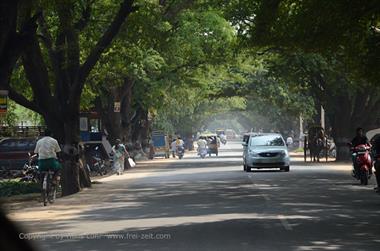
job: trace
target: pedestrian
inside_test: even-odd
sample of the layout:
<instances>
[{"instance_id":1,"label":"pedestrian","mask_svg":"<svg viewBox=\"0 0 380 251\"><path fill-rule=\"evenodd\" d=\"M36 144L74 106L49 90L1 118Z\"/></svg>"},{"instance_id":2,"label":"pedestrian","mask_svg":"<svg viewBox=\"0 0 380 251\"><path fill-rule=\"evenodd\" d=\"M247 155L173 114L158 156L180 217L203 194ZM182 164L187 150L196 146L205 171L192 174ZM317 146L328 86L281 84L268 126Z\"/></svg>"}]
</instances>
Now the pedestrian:
<instances>
[{"instance_id":1,"label":"pedestrian","mask_svg":"<svg viewBox=\"0 0 380 251\"><path fill-rule=\"evenodd\" d=\"M173 158L177 157L176 156L175 153L176 155L177 145L176 140L174 139L171 144L171 150Z\"/></svg>"},{"instance_id":2,"label":"pedestrian","mask_svg":"<svg viewBox=\"0 0 380 251\"><path fill-rule=\"evenodd\" d=\"M292 146L293 144L293 140L292 136L289 135L289 136L286 141L288 146Z\"/></svg>"},{"instance_id":3,"label":"pedestrian","mask_svg":"<svg viewBox=\"0 0 380 251\"><path fill-rule=\"evenodd\" d=\"M114 165L114 170L116 171L117 175L121 175L123 173L124 169L124 162L126 157L129 158L129 154L126 149L124 145L122 144L120 139L118 139L117 138L116 143L112 148Z\"/></svg>"}]
</instances>

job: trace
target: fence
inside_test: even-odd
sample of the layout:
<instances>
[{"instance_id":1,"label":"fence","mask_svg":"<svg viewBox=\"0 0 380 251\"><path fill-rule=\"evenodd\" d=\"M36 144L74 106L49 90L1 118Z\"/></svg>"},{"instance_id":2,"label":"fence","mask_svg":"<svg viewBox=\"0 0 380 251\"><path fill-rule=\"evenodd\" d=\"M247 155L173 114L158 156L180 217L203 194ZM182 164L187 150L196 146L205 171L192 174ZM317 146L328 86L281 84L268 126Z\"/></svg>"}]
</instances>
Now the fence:
<instances>
[{"instance_id":1,"label":"fence","mask_svg":"<svg viewBox=\"0 0 380 251\"><path fill-rule=\"evenodd\" d=\"M33 137L40 136L44 132L45 128L44 126L16 126L12 127L6 126L0 126L0 138L3 137Z\"/></svg>"}]
</instances>

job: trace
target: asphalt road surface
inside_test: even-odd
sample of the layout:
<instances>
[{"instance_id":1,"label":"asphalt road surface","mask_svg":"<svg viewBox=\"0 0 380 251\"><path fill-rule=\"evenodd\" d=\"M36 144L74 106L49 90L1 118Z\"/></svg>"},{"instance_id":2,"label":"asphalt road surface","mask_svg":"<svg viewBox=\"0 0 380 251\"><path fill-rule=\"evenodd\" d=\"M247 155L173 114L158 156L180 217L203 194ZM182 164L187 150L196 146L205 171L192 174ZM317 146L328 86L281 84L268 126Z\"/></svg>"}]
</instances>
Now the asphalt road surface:
<instances>
[{"instance_id":1,"label":"asphalt road surface","mask_svg":"<svg viewBox=\"0 0 380 251\"><path fill-rule=\"evenodd\" d=\"M336 250L348 251L353 250L380 250L380 196L373 192L374 180L366 187L360 186L350 176L350 169L348 165L320 164L306 165L300 161L293 161L290 172L268 171L243 172L242 161L242 148L238 142L229 143L221 148L219 157L209 157L203 160L191 153L186 153L184 160L158 160L141 163L135 168L120 176L107 177L94 187L79 194L60 199L55 204L45 208L38 205L23 209L16 209L9 215L24 226L25 232L19 237L33 239L36 246L41 250L210 250L293 250L297 251Z\"/></svg>"}]
</instances>

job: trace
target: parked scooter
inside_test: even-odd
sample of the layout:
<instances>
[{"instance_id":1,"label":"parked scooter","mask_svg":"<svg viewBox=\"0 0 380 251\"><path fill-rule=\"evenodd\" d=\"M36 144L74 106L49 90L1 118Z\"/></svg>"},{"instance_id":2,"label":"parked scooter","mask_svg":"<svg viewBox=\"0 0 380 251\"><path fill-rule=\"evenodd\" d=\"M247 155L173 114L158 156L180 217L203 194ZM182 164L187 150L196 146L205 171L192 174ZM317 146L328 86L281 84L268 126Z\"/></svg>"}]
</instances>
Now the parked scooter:
<instances>
[{"instance_id":1,"label":"parked scooter","mask_svg":"<svg viewBox=\"0 0 380 251\"><path fill-rule=\"evenodd\" d=\"M37 154L31 155L33 154L28 153L29 157L28 161L27 161L24 165L22 173L23 175L20 180L22 182L33 182L38 183L39 181L39 172L37 162Z\"/></svg>"},{"instance_id":2,"label":"parked scooter","mask_svg":"<svg viewBox=\"0 0 380 251\"><path fill-rule=\"evenodd\" d=\"M98 146L95 148L94 156L91 156L91 158L90 163L87 163L87 167L90 173L94 175L99 175L101 176L107 174L107 167L105 162L101 157L99 150L100 150Z\"/></svg>"},{"instance_id":3,"label":"parked scooter","mask_svg":"<svg viewBox=\"0 0 380 251\"><path fill-rule=\"evenodd\" d=\"M353 152L354 161L354 165L353 176L354 177L360 181L362 185L368 185L368 181L370 177L370 172L372 168L372 161L370 156L370 152L371 148L368 146L363 144L355 147L351 147L351 151Z\"/></svg>"}]
</instances>

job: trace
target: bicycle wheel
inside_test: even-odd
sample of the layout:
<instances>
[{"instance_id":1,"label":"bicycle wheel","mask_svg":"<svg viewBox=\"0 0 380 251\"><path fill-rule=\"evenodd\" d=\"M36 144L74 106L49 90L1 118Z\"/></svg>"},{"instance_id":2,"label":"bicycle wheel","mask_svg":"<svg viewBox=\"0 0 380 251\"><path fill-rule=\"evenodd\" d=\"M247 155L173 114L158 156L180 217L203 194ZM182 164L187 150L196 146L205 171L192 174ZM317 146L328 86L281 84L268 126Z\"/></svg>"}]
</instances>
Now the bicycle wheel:
<instances>
[{"instance_id":1,"label":"bicycle wheel","mask_svg":"<svg viewBox=\"0 0 380 251\"><path fill-rule=\"evenodd\" d=\"M53 204L55 202L56 196L57 191L56 186L55 184L51 184L50 186L49 193L49 203Z\"/></svg>"},{"instance_id":2,"label":"bicycle wheel","mask_svg":"<svg viewBox=\"0 0 380 251\"><path fill-rule=\"evenodd\" d=\"M43 178L42 185L41 193L42 201L44 206L47 206L48 198L48 178L46 173Z\"/></svg>"}]
</instances>

